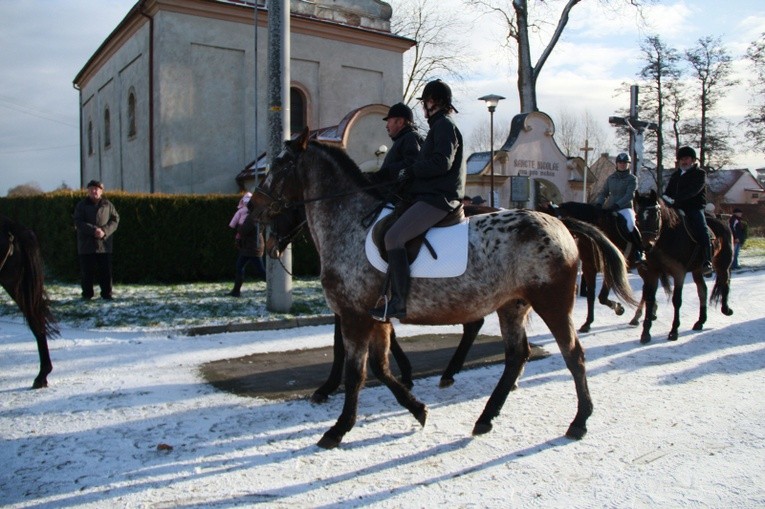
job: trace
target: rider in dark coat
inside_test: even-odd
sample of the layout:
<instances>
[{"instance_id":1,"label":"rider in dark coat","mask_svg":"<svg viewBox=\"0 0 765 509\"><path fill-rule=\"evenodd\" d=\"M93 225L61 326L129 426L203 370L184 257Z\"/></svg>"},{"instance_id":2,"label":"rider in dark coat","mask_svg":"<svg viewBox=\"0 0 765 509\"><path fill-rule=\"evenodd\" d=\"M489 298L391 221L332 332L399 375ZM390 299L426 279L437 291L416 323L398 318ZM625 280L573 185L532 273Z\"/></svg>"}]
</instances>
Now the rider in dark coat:
<instances>
[{"instance_id":1,"label":"rider in dark coat","mask_svg":"<svg viewBox=\"0 0 765 509\"><path fill-rule=\"evenodd\" d=\"M679 149L677 153L677 160L679 168L672 174L667 184L663 198L669 205L684 212L694 238L701 248L703 256L703 263L702 270L704 275L709 277L714 271L711 263L712 255L712 248L704 212L706 204L706 173L696 164L696 154L693 148L685 146Z\"/></svg>"},{"instance_id":2,"label":"rider in dark coat","mask_svg":"<svg viewBox=\"0 0 765 509\"><path fill-rule=\"evenodd\" d=\"M429 82L424 88L421 99L430 128L416 162L399 172L398 180L402 183L403 191L411 200L412 204L396 221L387 232L384 240L388 258L388 269L391 281L391 300L371 311L372 318L384 321L391 317L402 318L406 316L406 300L409 288L409 263L405 248L405 243L423 233L446 217L451 212L460 207L466 180L466 171L463 159L463 137L450 116L457 111L452 104L452 92L447 84L439 80Z\"/></svg>"},{"instance_id":3,"label":"rider in dark coat","mask_svg":"<svg viewBox=\"0 0 765 509\"><path fill-rule=\"evenodd\" d=\"M397 103L390 107L388 114L383 119L386 123L386 129L393 142L392 146L387 152L380 169L369 177L373 183L390 183L396 185L400 171L413 165L416 161L423 143L423 139L414 126L412 110L406 105L402 103Z\"/></svg>"}]
</instances>

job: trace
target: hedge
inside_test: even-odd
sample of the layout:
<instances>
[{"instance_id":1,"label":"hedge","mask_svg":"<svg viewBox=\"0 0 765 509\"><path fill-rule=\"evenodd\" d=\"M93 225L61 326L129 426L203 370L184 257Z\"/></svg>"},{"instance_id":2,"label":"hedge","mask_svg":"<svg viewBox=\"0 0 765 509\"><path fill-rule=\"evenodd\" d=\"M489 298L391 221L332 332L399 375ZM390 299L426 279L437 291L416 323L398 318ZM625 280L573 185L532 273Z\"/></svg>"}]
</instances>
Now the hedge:
<instances>
[{"instance_id":1,"label":"hedge","mask_svg":"<svg viewBox=\"0 0 765 509\"><path fill-rule=\"evenodd\" d=\"M169 195L125 193L114 191L104 194L115 206L120 216L120 223L114 238L114 278L117 283L148 283L152 282L173 283L232 280L237 253L234 244L234 233L228 224L239 200L240 195ZM75 206L85 195L82 191L56 191L34 196L0 198L0 213L34 230L39 238L48 276L63 281L79 281L73 214ZM310 237L307 233L293 243L293 276L316 276L319 272L319 259Z\"/></svg>"}]
</instances>

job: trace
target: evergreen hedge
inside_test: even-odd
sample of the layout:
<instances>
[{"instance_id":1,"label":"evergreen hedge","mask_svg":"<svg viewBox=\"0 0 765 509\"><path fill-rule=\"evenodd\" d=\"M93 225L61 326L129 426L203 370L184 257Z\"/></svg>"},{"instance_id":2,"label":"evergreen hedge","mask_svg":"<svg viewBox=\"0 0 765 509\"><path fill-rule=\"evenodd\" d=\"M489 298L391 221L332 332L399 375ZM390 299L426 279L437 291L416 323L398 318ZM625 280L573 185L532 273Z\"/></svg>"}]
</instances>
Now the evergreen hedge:
<instances>
[{"instance_id":1,"label":"evergreen hedge","mask_svg":"<svg viewBox=\"0 0 765 509\"><path fill-rule=\"evenodd\" d=\"M114 278L116 283L143 283L156 282L173 283L232 280L237 253L234 244L234 231L227 226L239 202L240 195L178 195L138 194L113 191L104 194L115 206L120 216L120 223L114 238ZM63 281L79 281L79 275L73 214L75 206L86 194L82 191L57 191L34 196L0 198L0 213L34 230L39 237L48 276ZM303 235L292 244L293 276L316 276L319 272L319 259L309 235Z\"/></svg>"}]
</instances>

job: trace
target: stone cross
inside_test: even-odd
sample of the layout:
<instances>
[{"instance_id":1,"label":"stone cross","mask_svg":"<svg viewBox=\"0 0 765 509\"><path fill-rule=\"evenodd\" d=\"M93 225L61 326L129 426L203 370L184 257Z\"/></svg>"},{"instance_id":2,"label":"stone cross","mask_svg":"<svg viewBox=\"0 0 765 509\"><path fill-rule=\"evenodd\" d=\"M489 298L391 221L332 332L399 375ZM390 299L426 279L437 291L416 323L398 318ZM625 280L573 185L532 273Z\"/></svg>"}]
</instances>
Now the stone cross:
<instances>
[{"instance_id":1,"label":"stone cross","mask_svg":"<svg viewBox=\"0 0 765 509\"><path fill-rule=\"evenodd\" d=\"M653 122L649 122L638 119L638 85L631 85L630 114L628 117L609 117L609 123L615 126L627 126L630 130L630 158L632 162L631 172L636 175L643 165L644 137L645 128L656 132L659 126Z\"/></svg>"},{"instance_id":2,"label":"stone cross","mask_svg":"<svg viewBox=\"0 0 765 509\"><path fill-rule=\"evenodd\" d=\"M589 146L588 139L586 139L585 142L584 147L579 149L579 150L584 152L584 159L585 163L583 173L583 203L588 203L587 194L587 184L588 164L588 160L589 152L594 150L594 148Z\"/></svg>"}]
</instances>

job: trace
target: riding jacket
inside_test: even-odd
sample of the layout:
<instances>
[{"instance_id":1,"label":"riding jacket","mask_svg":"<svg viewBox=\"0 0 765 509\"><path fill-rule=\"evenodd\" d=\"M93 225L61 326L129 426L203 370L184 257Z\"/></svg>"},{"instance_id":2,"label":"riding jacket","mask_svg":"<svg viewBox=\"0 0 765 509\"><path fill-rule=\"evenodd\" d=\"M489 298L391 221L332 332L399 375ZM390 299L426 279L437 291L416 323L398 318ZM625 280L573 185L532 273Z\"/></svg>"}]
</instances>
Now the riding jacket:
<instances>
[{"instance_id":1,"label":"riding jacket","mask_svg":"<svg viewBox=\"0 0 765 509\"><path fill-rule=\"evenodd\" d=\"M108 199L102 197L96 204L87 196L75 206L74 221L77 234L77 244L78 254L113 253L113 234L117 229L120 219L115 207ZM105 237L101 239L96 239L94 233L96 228L101 228L105 233Z\"/></svg>"},{"instance_id":2,"label":"riding jacket","mask_svg":"<svg viewBox=\"0 0 765 509\"><path fill-rule=\"evenodd\" d=\"M417 132L413 126L406 125L392 138L393 143L390 149L387 153L379 170L371 175L370 179L373 183L396 182L399 172L403 169L410 167L417 159L424 140L421 135Z\"/></svg>"},{"instance_id":3,"label":"riding jacket","mask_svg":"<svg viewBox=\"0 0 765 509\"><path fill-rule=\"evenodd\" d=\"M704 210L706 203L706 173L695 164L683 173L679 168L671 175L666 187L664 194L674 200L672 206L687 212L693 210Z\"/></svg>"},{"instance_id":4,"label":"riding jacket","mask_svg":"<svg viewBox=\"0 0 765 509\"><path fill-rule=\"evenodd\" d=\"M406 191L414 201L423 201L435 207L448 212L453 210L461 204L461 198L464 194L466 171L463 159L463 144L462 135L450 116L443 111L439 111L428 118L430 129L424 141L417 160L414 164L407 168L409 179L405 186Z\"/></svg>"},{"instance_id":5,"label":"riding jacket","mask_svg":"<svg viewBox=\"0 0 765 509\"><path fill-rule=\"evenodd\" d=\"M596 197L595 204L602 206L606 203L608 204L606 208L613 208L617 210L628 209L632 209L634 193L637 187L637 177L626 170L624 171L616 171L608 176L602 188Z\"/></svg>"}]
</instances>

